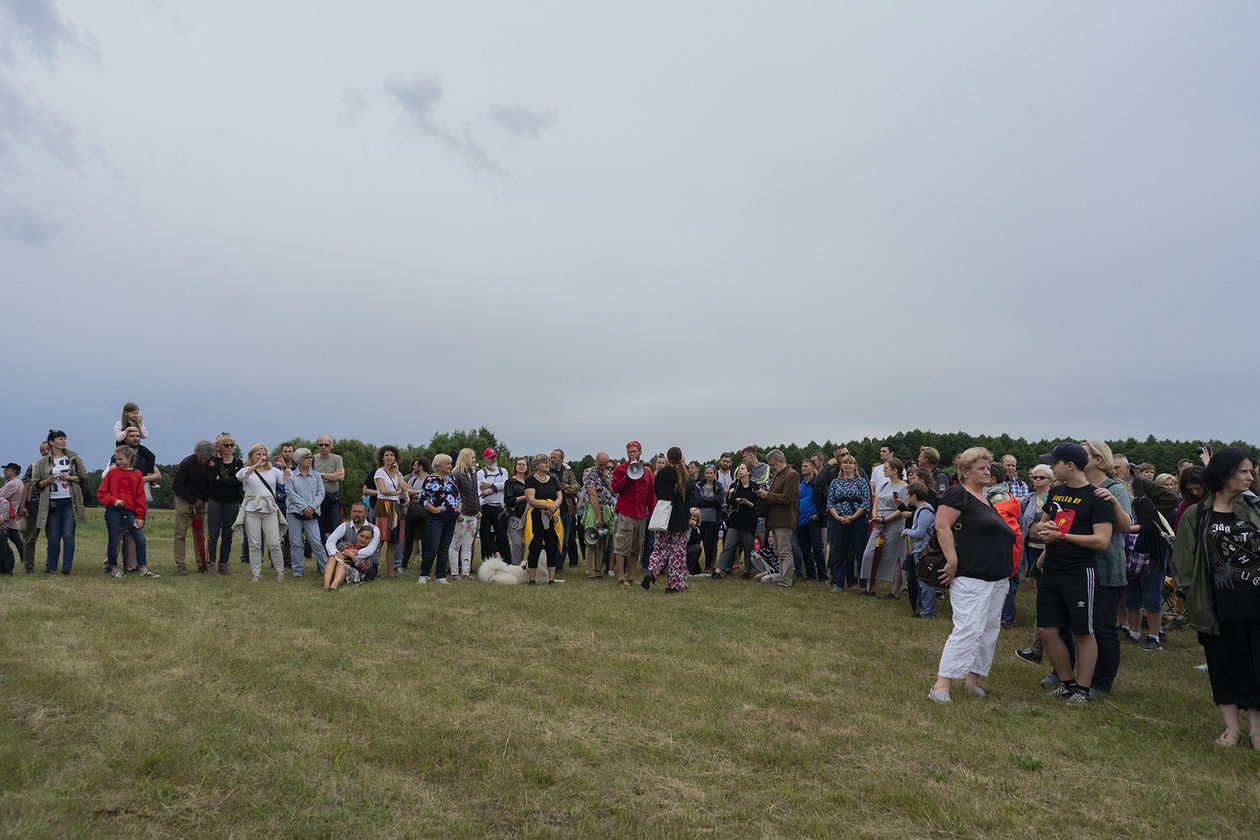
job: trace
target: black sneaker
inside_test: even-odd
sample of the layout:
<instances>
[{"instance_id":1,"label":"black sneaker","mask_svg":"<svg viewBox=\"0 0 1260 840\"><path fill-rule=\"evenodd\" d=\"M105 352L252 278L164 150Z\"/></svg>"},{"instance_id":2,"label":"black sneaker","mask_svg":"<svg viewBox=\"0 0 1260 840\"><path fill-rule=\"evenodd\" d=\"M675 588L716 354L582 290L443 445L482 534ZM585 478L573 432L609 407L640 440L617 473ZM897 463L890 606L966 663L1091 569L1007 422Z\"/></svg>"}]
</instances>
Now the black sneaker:
<instances>
[{"instance_id":1,"label":"black sneaker","mask_svg":"<svg viewBox=\"0 0 1260 840\"><path fill-rule=\"evenodd\" d=\"M1047 695L1047 697L1059 699L1069 699L1077 693L1078 686L1074 685L1069 685L1061 682L1051 690Z\"/></svg>"},{"instance_id":2,"label":"black sneaker","mask_svg":"<svg viewBox=\"0 0 1260 840\"><path fill-rule=\"evenodd\" d=\"M1155 651L1162 650L1162 645L1159 638L1148 635L1146 637L1139 646L1141 650L1148 651Z\"/></svg>"},{"instance_id":3,"label":"black sneaker","mask_svg":"<svg viewBox=\"0 0 1260 840\"><path fill-rule=\"evenodd\" d=\"M1015 653L1017 657L1027 662L1038 665L1042 663L1043 659L1042 653L1036 651L1031 647L1024 649L1018 649Z\"/></svg>"},{"instance_id":4,"label":"black sneaker","mask_svg":"<svg viewBox=\"0 0 1260 840\"><path fill-rule=\"evenodd\" d=\"M1092 704L1094 698L1090 690L1079 686L1066 698L1066 704L1075 706Z\"/></svg>"}]
</instances>

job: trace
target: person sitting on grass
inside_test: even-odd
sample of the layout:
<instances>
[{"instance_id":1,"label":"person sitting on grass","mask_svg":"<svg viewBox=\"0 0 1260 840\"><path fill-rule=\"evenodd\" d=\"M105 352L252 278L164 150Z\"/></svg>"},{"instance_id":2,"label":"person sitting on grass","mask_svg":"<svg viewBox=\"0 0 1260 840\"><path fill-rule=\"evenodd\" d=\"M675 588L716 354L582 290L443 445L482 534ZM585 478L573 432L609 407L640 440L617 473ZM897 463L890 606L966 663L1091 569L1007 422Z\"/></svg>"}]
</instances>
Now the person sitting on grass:
<instances>
[{"instance_id":1,"label":"person sitting on grass","mask_svg":"<svg viewBox=\"0 0 1260 840\"><path fill-rule=\"evenodd\" d=\"M97 492L98 499L105 507L105 519L108 537L107 550L109 575L120 580L124 574L118 569L117 561L124 534L128 534L134 543L138 571L141 577L158 577L147 569L146 542L143 527L146 508L143 474L138 470L132 469L133 450L127 446L120 446L114 452L114 467L105 472Z\"/></svg>"},{"instance_id":2,"label":"person sitting on grass","mask_svg":"<svg viewBox=\"0 0 1260 840\"><path fill-rule=\"evenodd\" d=\"M373 540L377 539L375 529L365 524L357 532L355 541L347 544L329 558L324 570L324 590L336 591L341 584L346 581L356 585L376 579L378 571L377 555L369 554L366 558L361 556Z\"/></svg>"}]
</instances>

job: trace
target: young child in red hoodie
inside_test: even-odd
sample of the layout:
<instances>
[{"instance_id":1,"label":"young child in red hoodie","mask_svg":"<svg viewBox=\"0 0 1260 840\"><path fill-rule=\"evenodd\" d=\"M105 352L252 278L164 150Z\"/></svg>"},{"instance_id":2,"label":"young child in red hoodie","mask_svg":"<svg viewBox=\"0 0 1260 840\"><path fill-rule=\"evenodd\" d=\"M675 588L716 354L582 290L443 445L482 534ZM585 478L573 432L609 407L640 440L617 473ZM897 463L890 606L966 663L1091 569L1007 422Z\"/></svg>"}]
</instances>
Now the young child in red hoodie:
<instances>
[{"instance_id":1,"label":"young child in red hoodie","mask_svg":"<svg viewBox=\"0 0 1260 840\"><path fill-rule=\"evenodd\" d=\"M105 472L97 492L98 498L105 507L105 517L108 534L107 552L110 576L121 579L124 575L117 567L117 556L124 532L134 541L138 573L142 576L158 577L147 570L146 543L143 527L146 510L143 476L139 470L132 469L132 449L120 446L114 453L114 467Z\"/></svg>"}]
</instances>

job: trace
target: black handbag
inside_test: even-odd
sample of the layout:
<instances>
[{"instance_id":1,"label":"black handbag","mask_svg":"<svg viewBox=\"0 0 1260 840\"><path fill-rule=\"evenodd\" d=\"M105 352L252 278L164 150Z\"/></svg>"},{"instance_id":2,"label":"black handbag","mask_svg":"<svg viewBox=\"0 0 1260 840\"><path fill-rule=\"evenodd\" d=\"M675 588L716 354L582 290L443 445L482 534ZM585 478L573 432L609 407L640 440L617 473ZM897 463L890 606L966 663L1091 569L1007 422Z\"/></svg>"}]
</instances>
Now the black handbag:
<instances>
[{"instance_id":1,"label":"black handbag","mask_svg":"<svg viewBox=\"0 0 1260 840\"><path fill-rule=\"evenodd\" d=\"M915 571L918 581L929 586L935 587L940 585L940 572L946 563L946 559L940 547L936 531L934 527L926 546L920 554Z\"/></svg>"},{"instance_id":2,"label":"black handbag","mask_svg":"<svg viewBox=\"0 0 1260 840\"><path fill-rule=\"evenodd\" d=\"M940 546L936 528L933 526L927 545L921 553L915 571L918 581L934 587L940 586L940 572L946 563L946 559ZM952 527L956 534L962 530L961 519L962 511ZM965 505L970 503L969 499L964 501ZM955 537L955 546L957 549L957 541Z\"/></svg>"}]
</instances>

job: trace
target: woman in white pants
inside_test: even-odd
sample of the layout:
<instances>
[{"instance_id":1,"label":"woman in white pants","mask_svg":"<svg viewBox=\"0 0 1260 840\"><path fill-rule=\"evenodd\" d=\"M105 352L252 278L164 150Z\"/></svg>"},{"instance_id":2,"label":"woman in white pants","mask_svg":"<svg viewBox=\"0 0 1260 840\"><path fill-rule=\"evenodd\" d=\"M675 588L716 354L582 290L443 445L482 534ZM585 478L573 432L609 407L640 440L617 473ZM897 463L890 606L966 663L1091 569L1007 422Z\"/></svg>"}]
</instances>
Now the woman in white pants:
<instances>
[{"instance_id":1,"label":"woman in white pants","mask_svg":"<svg viewBox=\"0 0 1260 840\"><path fill-rule=\"evenodd\" d=\"M1017 536L1001 515L986 502L983 489L991 482L990 467L993 455L983 447L971 447L959 455L958 468L961 484L949 488L940 500L936 516L936 534L946 562L940 573L941 583L949 587L949 598L953 614L954 628L942 651L937 679L929 694L931 700L943 703L951 701L950 688L953 679L964 679L966 690L980 696L985 696L978 679L988 675L1000 629L1000 618L1014 565L1014 552Z\"/></svg>"},{"instance_id":2,"label":"woman in white pants","mask_svg":"<svg viewBox=\"0 0 1260 840\"><path fill-rule=\"evenodd\" d=\"M248 543L249 560L254 582L260 581L264 541L279 581L284 580L284 556L281 548L279 516L281 512L275 495L278 482L287 479L290 473L288 469L282 471L271 464L266 445L259 443L250 448L245 459L245 466L235 474L242 483L244 494L233 529L240 538L242 530Z\"/></svg>"}]
</instances>

